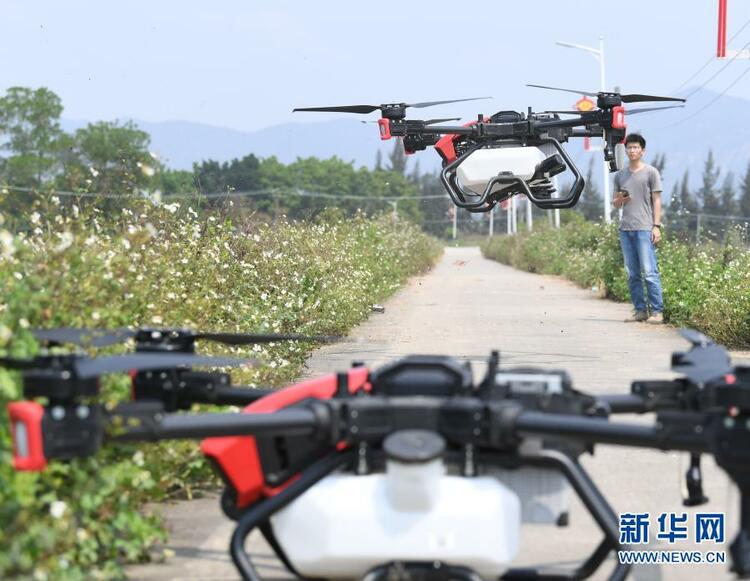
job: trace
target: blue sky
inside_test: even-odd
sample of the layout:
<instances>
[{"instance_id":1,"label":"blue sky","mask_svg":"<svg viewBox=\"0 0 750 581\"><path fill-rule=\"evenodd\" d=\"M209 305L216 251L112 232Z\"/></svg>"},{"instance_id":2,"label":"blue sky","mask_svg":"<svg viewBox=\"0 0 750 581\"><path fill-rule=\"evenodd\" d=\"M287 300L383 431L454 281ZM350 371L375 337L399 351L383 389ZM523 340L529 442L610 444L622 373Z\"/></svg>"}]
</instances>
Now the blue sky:
<instances>
[{"instance_id":1,"label":"blue sky","mask_svg":"<svg viewBox=\"0 0 750 581\"><path fill-rule=\"evenodd\" d=\"M22 1L4 0L0 25L0 90L15 85L48 87L62 97L65 117L92 121L131 118L153 121L186 120L246 130L306 119L291 112L292 107L442 99L492 95L492 102L438 108L440 112L473 115L507 109L570 107L576 96L525 88L525 82L598 90L598 66L592 55L555 46L555 39L597 46L599 34L604 35L608 86L620 85L625 91L670 94L716 53L717 0L632 1L624 3L527 0L523 2L432 0L428 2L281 1L143 2ZM729 0L729 37L750 19L750 0ZM750 66L748 60L734 62L706 87L720 92ZM726 94L750 98L749 73ZM714 61L691 84L700 84L723 65ZM750 41L749 25L732 44L736 49Z\"/></svg>"}]
</instances>

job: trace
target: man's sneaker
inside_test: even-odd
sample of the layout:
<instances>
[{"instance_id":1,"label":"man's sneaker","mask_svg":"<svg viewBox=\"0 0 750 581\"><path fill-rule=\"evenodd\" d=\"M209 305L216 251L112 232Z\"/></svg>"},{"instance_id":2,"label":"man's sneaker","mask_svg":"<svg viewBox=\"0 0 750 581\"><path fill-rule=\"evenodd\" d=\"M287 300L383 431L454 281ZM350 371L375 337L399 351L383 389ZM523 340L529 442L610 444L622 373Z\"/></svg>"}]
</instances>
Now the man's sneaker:
<instances>
[{"instance_id":1,"label":"man's sneaker","mask_svg":"<svg viewBox=\"0 0 750 581\"><path fill-rule=\"evenodd\" d=\"M663 324L664 320L663 313L659 312L655 313L652 313L646 320L647 323L652 324Z\"/></svg>"},{"instance_id":2,"label":"man's sneaker","mask_svg":"<svg viewBox=\"0 0 750 581\"><path fill-rule=\"evenodd\" d=\"M647 312L643 311L635 311L629 318L625 319L625 322L644 322L649 318Z\"/></svg>"}]
</instances>

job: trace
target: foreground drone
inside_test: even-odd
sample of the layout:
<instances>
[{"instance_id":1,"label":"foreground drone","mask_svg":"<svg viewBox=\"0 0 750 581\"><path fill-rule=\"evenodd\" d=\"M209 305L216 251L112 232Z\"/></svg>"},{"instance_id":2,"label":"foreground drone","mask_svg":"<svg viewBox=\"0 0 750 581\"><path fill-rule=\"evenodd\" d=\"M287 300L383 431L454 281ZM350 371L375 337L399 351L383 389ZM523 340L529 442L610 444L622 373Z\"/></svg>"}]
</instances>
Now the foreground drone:
<instances>
[{"instance_id":1,"label":"foreground drone","mask_svg":"<svg viewBox=\"0 0 750 581\"><path fill-rule=\"evenodd\" d=\"M191 365L237 365L237 360L213 360L190 353L143 353L94 359L83 356L38 357L32 360L0 359L0 365L21 370L26 401L9 403L15 469L42 470L49 461L91 456L106 442L205 438L201 447L227 484L221 503L225 513L238 523L229 545L232 558L244 580L260 580L246 550L245 539L257 527L284 565L301 578L424 581L538 580L585 579L596 572L612 551L628 550L618 534L618 517L578 460L598 443L687 452L691 457L685 506L704 504L699 456L710 454L740 490L739 531L729 547L732 570L740 577L750 576L750 367L733 366L725 349L695 331L682 331L692 349L672 355L672 368L678 379L635 381L629 394L596 396L575 390L566 371L502 367L497 351L489 357L486 377L475 383L469 366L447 356L410 356L371 371L358 363L347 371L303 382L274 392L238 388L214 398L215 404L238 403L237 393L245 391L247 407L240 413L168 413L174 377L167 372ZM603 539L585 561L568 573L512 565L519 548L521 526L526 523L567 526L571 489L579 496L601 530ZM143 372L163 369L151 378L154 385L165 384L149 393L134 392L135 401L109 409L96 402L98 375L132 368ZM610 417L625 413L656 413L655 423L614 422ZM609 579L624 580L632 567L624 562L615 564Z\"/></svg>"},{"instance_id":2,"label":"foreground drone","mask_svg":"<svg viewBox=\"0 0 750 581\"><path fill-rule=\"evenodd\" d=\"M596 108L589 111L553 111L520 113L513 111L500 111L489 117L478 115L477 120L462 126L438 125L455 119L406 120L406 108L420 108L443 104L484 99L489 97L414 103L297 108L293 111L314 112L335 112L367 114L380 109L382 118L378 120L381 139L402 138L406 153L413 153L434 145L443 162L441 180L455 205L471 212L488 212L498 203L522 193L533 203L543 209L570 208L576 204L586 183L580 172L560 144L572 137L601 137L605 140L604 156L612 171L616 171L615 145L624 141L626 130L624 103L664 101L686 102L681 98L636 94L578 91L538 85L527 86L563 91L596 97ZM552 196L557 192L551 178L567 170L571 171L575 179L569 191L563 196ZM626 112L632 114L677 107L678 106L631 109Z\"/></svg>"}]
</instances>

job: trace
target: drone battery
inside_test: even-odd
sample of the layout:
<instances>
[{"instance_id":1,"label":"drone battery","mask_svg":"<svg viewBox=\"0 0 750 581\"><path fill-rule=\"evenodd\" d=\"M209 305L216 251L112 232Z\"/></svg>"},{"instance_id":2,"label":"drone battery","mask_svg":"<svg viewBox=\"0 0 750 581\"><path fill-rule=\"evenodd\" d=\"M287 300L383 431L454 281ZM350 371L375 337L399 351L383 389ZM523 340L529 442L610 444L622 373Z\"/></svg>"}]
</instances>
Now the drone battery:
<instances>
[{"instance_id":1,"label":"drone battery","mask_svg":"<svg viewBox=\"0 0 750 581\"><path fill-rule=\"evenodd\" d=\"M538 148L529 146L525 147L511 146L477 150L466 158L456 169L457 178L462 187L478 194L482 194L490 180L501 173L506 173L526 181L532 178L538 165L545 161L547 156Z\"/></svg>"}]
</instances>

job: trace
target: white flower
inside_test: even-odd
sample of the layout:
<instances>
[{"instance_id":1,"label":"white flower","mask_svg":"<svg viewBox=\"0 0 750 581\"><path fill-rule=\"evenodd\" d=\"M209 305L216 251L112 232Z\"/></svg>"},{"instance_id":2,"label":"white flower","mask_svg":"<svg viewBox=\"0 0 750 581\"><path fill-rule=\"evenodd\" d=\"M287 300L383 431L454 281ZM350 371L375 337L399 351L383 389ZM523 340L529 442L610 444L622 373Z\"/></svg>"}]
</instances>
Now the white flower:
<instances>
[{"instance_id":1,"label":"white flower","mask_svg":"<svg viewBox=\"0 0 750 581\"><path fill-rule=\"evenodd\" d=\"M95 311L94 311L91 316L93 320L98 321L100 320L101 316L99 312Z\"/></svg>"},{"instance_id":2,"label":"white flower","mask_svg":"<svg viewBox=\"0 0 750 581\"><path fill-rule=\"evenodd\" d=\"M97 177L99 174L99 172L93 167L89 167L89 170L91 174L93 177Z\"/></svg>"},{"instance_id":3,"label":"white flower","mask_svg":"<svg viewBox=\"0 0 750 581\"><path fill-rule=\"evenodd\" d=\"M24 318L20 318L18 322L20 327L24 329L25 329L29 328L30 324L28 320Z\"/></svg>"},{"instance_id":4,"label":"white flower","mask_svg":"<svg viewBox=\"0 0 750 581\"><path fill-rule=\"evenodd\" d=\"M139 162L138 165L140 167L141 171L145 176L150 177L154 175L155 175L155 170L152 166L145 164L143 164Z\"/></svg>"},{"instance_id":5,"label":"white flower","mask_svg":"<svg viewBox=\"0 0 750 581\"><path fill-rule=\"evenodd\" d=\"M55 251L60 252L64 251L72 245L74 240L74 237L72 233L68 231L63 232L58 234L60 241L55 248Z\"/></svg>"},{"instance_id":6,"label":"white flower","mask_svg":"<svg viewBox=\"0 0 750 581\"><path fill-rule=\"evenodd\" d=\"M59 197L55 196L53 196L51 197L51 201L55 206L59 206L60 205L60 201Z\"/></svg>"},{"instance_id":7,"label":"white flower","mask_svg":"<svg viewBox=\"0 0 750 581\"><path fill-rule=\"evenodd\" d=\"M124 246L125 250L130 250L131 246L131 244L129 240L125 238L123 239L122 240L122 245Z\"/></svg>"},{"instance_id":8,"label":"white flower","mask_svg":"<svg viewBox=\"0 0 750 581\"><path fill-rule=\"evenodd\" d=\"M31 214L30 219L31 223L34 224L39 224L41 216L38 211L37 213L36 211Z\"/></svg>"},{"instance_id":9,"label":"white flower","mask_svg":"<svg viewBox=\"0 0 750 581\"><path fill-rule=\"evenodd\" d=\"M14 277L18 280L22 280L23 278L23 274L19 272L14 272Z\"/></svg>"},{"instance_id":10,"label":"white flower","mask_svg":"<svg viewBox=\"0 0 750 581\"><path fill-rule=\"evenodd\" d=\"M9 231L5 230L0 230L0 258L11 258L15 251L14 240L13 235Z\"/></svg>"},{"instance_id":11,"label":"white flower","mask_svg":"<svg viewBox=\"0 0 750 581\"><path fill-rule=\"evenodd\" d=\"M56 500L51 503L50 508L50 514L53 518L58 519L62 517L68 507L64 501Z\"/></svg>"},{"instance_id":12,"label":"white flower","mask_svg":"<svg viewBox=\"0 0 750 581\"><path fill-rule=\"evenodd\" d=\"M163 318L160 316L153 316L151 320L152 323L158 325L164 324L163 323Z\"/></svg>"},{"instance_id":13,"label":"white flower","mask_svg":"<svg viewBox=\"0 0 750 581\"><path fill-rule=\"evenodd\" d=\"M138 466L143 466L144 464L144 456L143 451L139 450L134 453L134 454L132 458L133 462Z\"/></svg>"},{"instance_id":14,"label":"white flower","mask_svg":"<svg viewBox=\"0 0 750 581\"><path fill-rule=\"evenodd\" d=\"M12 336L12 332L11 332L10 328L0 323L0 345L4 345L8 343L8 342Z\"/></svg>"}]
</instances>

